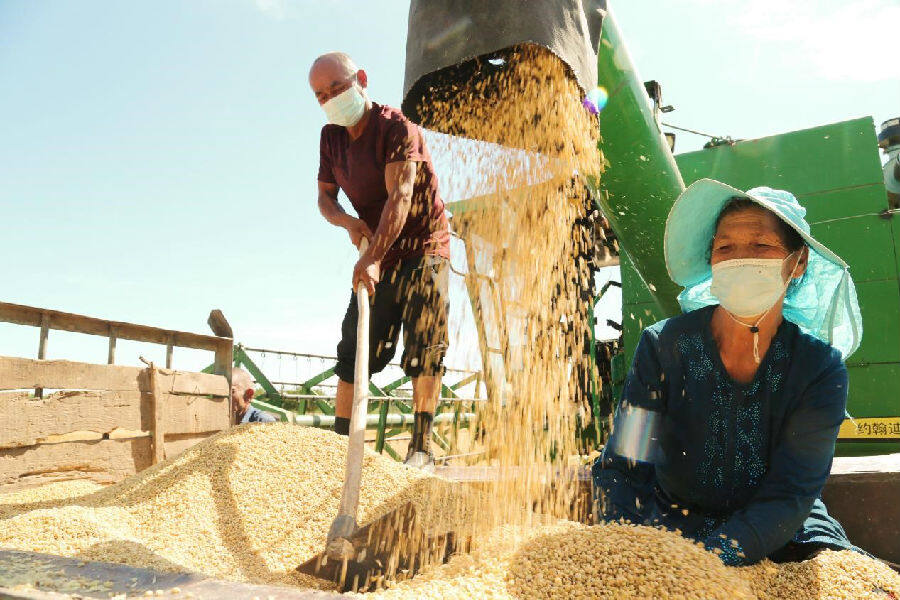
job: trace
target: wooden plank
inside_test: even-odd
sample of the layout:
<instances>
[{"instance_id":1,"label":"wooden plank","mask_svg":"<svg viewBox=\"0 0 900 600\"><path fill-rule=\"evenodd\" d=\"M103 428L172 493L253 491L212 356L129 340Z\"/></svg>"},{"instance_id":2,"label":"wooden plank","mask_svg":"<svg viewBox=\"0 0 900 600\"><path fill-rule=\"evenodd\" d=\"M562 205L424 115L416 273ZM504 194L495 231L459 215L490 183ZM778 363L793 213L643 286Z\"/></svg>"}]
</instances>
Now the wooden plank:
<instances>
[{"instance_id":1,"label":"wooden plank","mask_svg":"<svg viewBox=\"0 0 900 600\"><path fill-rule=\"evenodd\" d=\"M160 384L163 391L168 393L200 395L230 396L230 385L227 378L223 375L177 371L160 370Z\"/></svg>"},{"instance_id":2,"label":"wooden plank","mask_svg":"<svg viewBox=\"0 0 900 600\"><path fill-rule=\"evenodd\" d=\"M75 442L56 444L43 444L24 448L0 449L0 485L13 484L23 478L37 476L56 477L62 474L78 475L102 483L110 483L118 481L151 465L150 438L136 438L124 440L104 440L88 442Z\"/></svg>"},{"instance_id":3,"label":"wooden plank","mask_svg":"<svg viewBox=\"0 0 900 600\"><path fill-rule=\"evenodd\" d=\"M230 428L232 424L231 419L229 399L222 397L210 398L203 396L174 395L169 393L166 397L167 414L166 419L166 432L174 434L199 433L214 432Z\"/></svg>"},{"instance_id":4,"label":"wooden plank","mask_svg":"<svg viewBox=\"0 0 900 600\"><path fill-rule=\"evenodd\" d=\"M65 434L49 436L41 440L38 445L70 443L75 442L97 442L105 439L112 440L128 440L140 438L150 439L152 448L154 443L153 434L149 431L139 431L115 429L108 434L101 434L91 431L75 431ZM179 434L164 433L164 455L166 459L171 458L209 436L214 435L219 431L210 431L197 433ZM14 449L12 448L0 448L0 451Z\"/></svg>"},{"instance_id":5,"label":"wooden plank","mask_svg":"<svg viewBox=\"0 0 900 600\"><path fill-rule=\"evenodd\" d=\"M14 483L0 485L0 500L6 494L19 491L43 486L50 483L84 479L78 473L60 473L59 474L43 476L41 475L28 476L20 478ZM0 598L4 598L1 594Z\"/></svg>"},{"instance_id":6,"label":"wooden plank","mask_svg":"<svg viewBox=\"0 0 900 600\"><path fill-rule=\"evenodd\" d=\"M233 331L223 313L220 309L213 309L210 313L207 323L210 328L217 337L233 338Z\"/></svg>"},{"instance_id":7,"label":"wooden plank","mask_svg":"<svg viewBox=\"0 0 900 600\"><path fill-rule=\"evenodd\" d=\"M100 483L113 483L152 465L151 437L140 437L120 440L78 441L55 444L44 444L22 448L10 448L0 449L0 486L13 486L21 481L33 481L37 479L55 480L64 477L87 478ZM168 457L173 457L212 434L198 434L189 436L176 436L165 441L165 450Z\"/></svg>"},{"instance_id":8,"label":"wooden plank","mask_svg":"<svg viewBox=\"0 0 900 600\"><path fill-rule=\"evenodd\" d=\"M80 440L103 438L125 438L149 436L153 426L152 420L151 398L148 392L87 391L71 392L57 392L42 400L23 393L0 394L0 447L7 448L57 442L75 434ZM227 398L165 394L166 416L165 431L173 435L216 432L230 427L229 403Z\"/></svg>"},{"instance_id":9,"label":"wooden plank","mask_svg":"<svg viewBox=\"0 0 900 600\"><path fill-rule=\"evenodd\" d=\"M115 364L115 358L117 337L117 333L116 328L111 326L109 332L109 336L108 359L107 364L111 365Z\"/></svg>"},{"instance_id":10,"label":"wooden plank","mask_svg":"<svg viewBox=\"0 0 900 600\"><path fill-rule=\"evenodd\" d=\"M75 430L67 433L46 435L40 439L39 443L51 444L60 443L66 443L74 441L98 441L104 439L104 434L95 431L83 430ZM117 439L126 439L123 437L117 437ZM142 437L140 436L126 436L129 437Z\"/></svg>"},{"instance_id":11,"label":"wooden plank","mask_svg":"<svg viewBox=\"0 0 900 600\"><path fill-rule=\"evenodd\" d=\"M126 391L148 390L144 369L126 366L93 364L59 360L42 361L13 357L0 357L0 390L44 388L59 389L76 389ZM223 375L161 370L160 384L163 392L202 395L230 396L228 379Z\"/></svg>"},{"instance_id":12,"label":"wooden plank","mask_svg":"<svg viewBox=\"0 0 900 600\"><path fill-rule=\"evenodd\" d=\"M49 318L47 314L42 314L40 324L40 335L39 342L38 359L42 360L46 358L46 348L49 330Z\"/></svg>"},{"instance_id":13,"label":"wooden plank","mask_svg":"<svg viewBox=\"0 0 900 600\"><path fill-rule=\"evenodd\" d=\"M222 375L226 377L230 388L231 373L233 362L233 347L230 339L226 342L221 343L215 352L214 371L217 375Z\"/></svg>"},{"instance_id":14,"label":"wooden plank","mask_svg":"<svg viewBox=\"0 0 900 600\"><path fill-rule=\"evenodd\" d=\"M39 387L58 389L101 389L119 391L135 391L139 389L139 378L143 370L139 368L113 365L100 365L60 360L43 361L12 357L0 357L0 389L27 389Z\"/></svg>"},{"instance_id":15,"label":"wooden plank","mask_svg":"<svg viewBox=\"0 0 900 600\"><path fill-rule=\"evenodd\" d=\"M159 382L158 370L150 363L148 370L150 385L150 393L153 419L152 432L152 461L154 465L165 460L165 446L164 442L165 430L165 403L161 393Z\"/></svg>"},{"instance_id":16,"label":"wooden plank","mask_svg":"<svg viewBox=\"0 0 900 600\"><path fill-rule=\"evenodd\" d=\"M49 319L46 314L42 314L41 317L38 356L36 357L40 360L44 360L46 357L46 349L49 331ZM43 395L43 388L37 386L34 391L36 397L41 398Z\"/></svg>"},{"instance_id":17,"label":"wooden plank","mask_svg":"<svg viewBox=\"0 0 900 600\"><path fill-rule=\"evenodd\" d=\"M118 338L166 345L170 339L175 346L215 351L220 347L224 338L194 333L171 330L125 322L107 320L70 313L2 302L0 302L0 321L32 326L40 327L42 314L46 314L50 320L50 328L54 329L108 337L111 326L118 329Z\"/></svg>"},{"instance_id":18,"label":"wooden plank","mask_svg":"<svg viewBox=\"0 0 900 600\"><path fill-rule=\"evenodd\" d=\"M23 394L3 394L0 398L0 447L28 446L41 443L50 436L61 435L76 431L92 431L102 435L118 428L130 430L145 430L141 412L142 397L140 392L110 392L86 391L56 393L42 400L35 399Z\"/></svg>"}]
</instances>

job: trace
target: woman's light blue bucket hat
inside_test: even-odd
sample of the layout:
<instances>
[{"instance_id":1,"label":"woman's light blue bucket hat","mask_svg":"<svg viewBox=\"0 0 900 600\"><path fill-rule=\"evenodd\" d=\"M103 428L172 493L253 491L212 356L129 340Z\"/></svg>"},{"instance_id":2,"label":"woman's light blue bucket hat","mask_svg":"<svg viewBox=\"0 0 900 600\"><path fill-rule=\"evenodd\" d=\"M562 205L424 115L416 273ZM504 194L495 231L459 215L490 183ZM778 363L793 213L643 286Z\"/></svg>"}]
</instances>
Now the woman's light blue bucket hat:
<instances>
[{"instance_id":1,"label":"woman's light blue bucket hat","mask_svg":"<svg viewBox=\"0 0 900 600\"><path fill-rule=\"evenodd\" d=\"M772 212L799 233L810 249L808 264L805 275L791 284L785 298L783 315L807 333L829 343L840 351L845 360L859 347L862 336L862 321L855 288L848 266L843 260L811 236L809 224L805 220L806 210L790 192L764 187L757 187L745 192L711 179L701 179L689 186L675 202L667 218L664 241L664 251L668 272L672 280L686 289L677 298L684 312L720 303L710 291L712 273L709 261L709 252L719 213L730 199L736 197L749 199Z\"/></svg>"}]
</instances>

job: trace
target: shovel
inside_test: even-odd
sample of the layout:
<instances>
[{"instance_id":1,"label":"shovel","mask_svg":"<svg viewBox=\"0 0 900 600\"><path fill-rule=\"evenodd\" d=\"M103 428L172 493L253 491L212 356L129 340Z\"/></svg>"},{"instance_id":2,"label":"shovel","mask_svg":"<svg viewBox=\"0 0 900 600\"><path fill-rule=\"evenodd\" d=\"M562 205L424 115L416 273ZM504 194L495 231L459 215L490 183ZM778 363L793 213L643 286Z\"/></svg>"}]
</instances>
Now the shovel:
<instances>
[{"instance_id":1,"label":"shovel","mask_svg":"<svg viewBox=\"0 0 900 600\"><path fill-rule=\"evenodd\" d=\"M298 567L300 572L333 581L342 591L366 591L379 588L387 578L394 580L410 577L426 564L445 562L456 549L457 545L454 534L450 532L435 536L426 535L422 528L415 507L409 502L360 528L357 521L367 411L369 379L369 296L365 285L360 284L357 289L358 318L354 378L354 393L349 431L348 449L344 483L338 514L331 526L327 537L326 550ZM367 250L368 240L363 238L359 246L360 257Z\"/></svg>"}]
</instances>

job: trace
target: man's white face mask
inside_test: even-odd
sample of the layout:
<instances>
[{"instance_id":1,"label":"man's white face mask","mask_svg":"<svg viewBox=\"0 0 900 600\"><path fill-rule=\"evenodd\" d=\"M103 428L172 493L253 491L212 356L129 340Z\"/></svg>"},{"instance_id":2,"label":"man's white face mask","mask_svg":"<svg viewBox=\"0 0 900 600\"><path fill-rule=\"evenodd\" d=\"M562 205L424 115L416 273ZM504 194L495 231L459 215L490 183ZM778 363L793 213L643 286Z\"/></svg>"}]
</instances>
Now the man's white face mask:
<instances>
[{"instance_id":1,"label":"man's white face mask","mask_svg":"<svg viewBox=\"0 0 900 600\"><path fill-rule=\"evenodd\" d=\"M364 114L366 105L366 98L360 91L357 85L352 84L348 89L324 103L322 107L329 122L333 124L345 127L351 127L357 124Z\"/></svg>"},{"instance_id":2,"label":"man's white face mask","mask_svg":"<svg viewBox=\"0 0 900 600\"><path fill-rule=\"evenodd\" d=\"M783 279L783 266L796 252L783 259L733 259L720 262L712 266L712 281L710 291L720 302L722 307L737 317L748 318L761 315L771 309L786 290L799 264L799 259L786 283Z\"/></svg>"}]
</instances>

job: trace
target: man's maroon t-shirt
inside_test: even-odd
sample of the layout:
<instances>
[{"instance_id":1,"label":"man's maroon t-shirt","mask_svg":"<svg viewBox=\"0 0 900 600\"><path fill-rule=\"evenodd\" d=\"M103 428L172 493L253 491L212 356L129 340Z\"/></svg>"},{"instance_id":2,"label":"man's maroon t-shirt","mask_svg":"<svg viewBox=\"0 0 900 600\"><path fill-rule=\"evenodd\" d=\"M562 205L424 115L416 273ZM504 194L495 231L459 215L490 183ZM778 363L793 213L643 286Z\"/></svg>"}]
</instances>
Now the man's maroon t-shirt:
<instances>
[{"instance_id":1,"label":"man's maroon t-shirt","mask_svg":"<svg viewBox=\"0 0 900 600\"><path fill-rule=\"evenodd\" d=\"M403 260L428 254L449 258L449 228L444 205L438 191L438 183L429 152L419 127L410 121L397 109L373 103L364 131L359 138L352 141L346 128L330 124L323 127L321 135L318 181L337 184L345 193L359 216L375 234L388 196L385 180L385 166L392 162L414 161L418 163L410 210L405 225L382 261L382 268L387 269Z\"/></svg>"}]
</instances>

